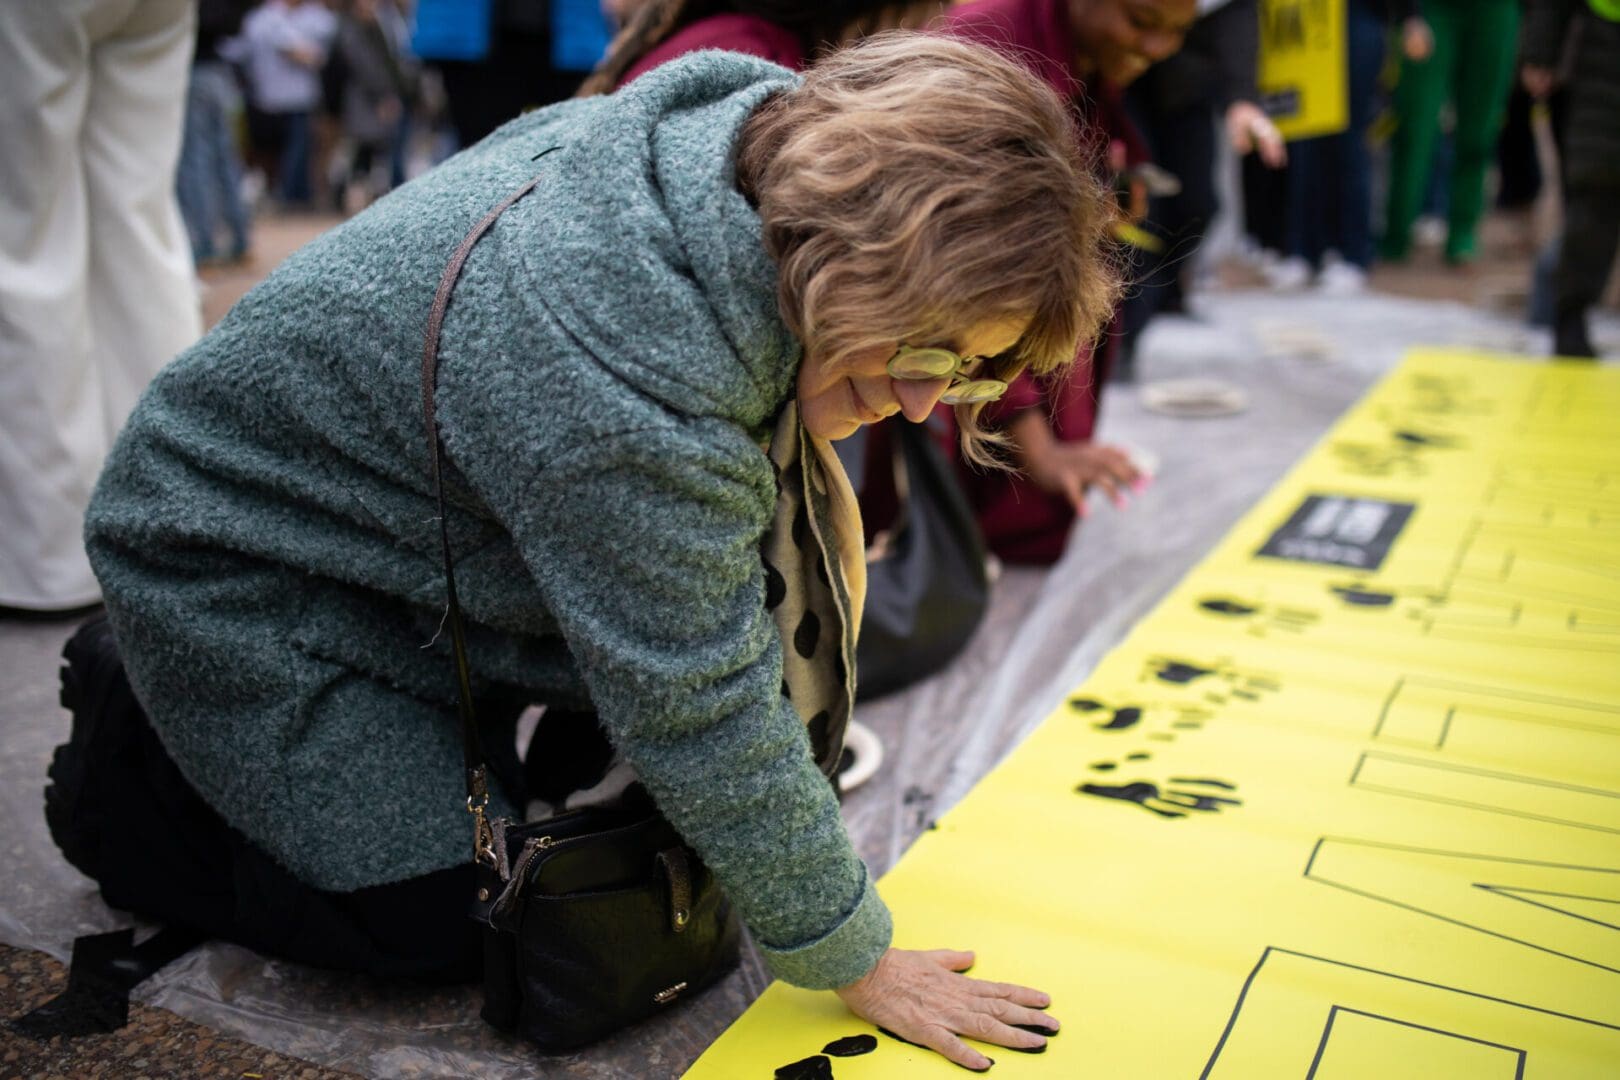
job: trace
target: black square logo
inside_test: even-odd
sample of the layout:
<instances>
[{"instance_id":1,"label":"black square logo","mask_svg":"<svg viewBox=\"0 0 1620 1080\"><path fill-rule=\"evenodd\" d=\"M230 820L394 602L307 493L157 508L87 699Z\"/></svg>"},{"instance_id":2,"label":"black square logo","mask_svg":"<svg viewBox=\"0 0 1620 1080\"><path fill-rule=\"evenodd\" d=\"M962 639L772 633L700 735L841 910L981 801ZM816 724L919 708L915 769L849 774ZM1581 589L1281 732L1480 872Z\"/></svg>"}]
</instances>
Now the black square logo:
<instances>
[{"instance_id":1,"label":"black square logo","mask_svg":"<svg viewBox=\"0 0 1620 1080\"><path fill-rule=\"evenodd\" d=\"M1382 565L1392 545L1414 512L1416 504L1355 497L1313 494L1308 496L1284 524L1272 534L1256 556L1374 571Z\"/></svg>"}]
</instances>

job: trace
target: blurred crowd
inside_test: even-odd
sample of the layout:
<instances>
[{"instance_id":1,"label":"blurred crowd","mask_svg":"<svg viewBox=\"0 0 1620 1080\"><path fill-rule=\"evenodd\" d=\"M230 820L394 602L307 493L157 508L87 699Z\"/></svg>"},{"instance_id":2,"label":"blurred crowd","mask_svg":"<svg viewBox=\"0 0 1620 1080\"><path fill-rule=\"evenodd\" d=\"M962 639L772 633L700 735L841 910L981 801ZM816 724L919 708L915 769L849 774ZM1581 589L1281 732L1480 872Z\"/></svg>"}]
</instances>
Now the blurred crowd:
<instances>
[{"instance_id":1,"label":"blurred crowd","mask_svg":"<svg viewBox=\"0 0 1620 1080\"><path fill-rule=\"evenodd\" d=\"M1344 10L1346 129L1284 146L1264 124L1268 103L1257 85L1262 5L1256 0L1198 0L1198 19L1182 45L1134 76L1124 100L1129 162L1152 161L1154 169L1133 169L1135 212L1147 235L1134 267L1142 286L1123 312L1118 377L1130 377L1135 340L1154 312L1180 310L1195 251L1220 207L1222 135L1239 151L1259 149L1242 167L1237 187L1244 248L1272 288L1350 294L1364 288L1374 260L1403 262L1416 244L1439 246L1448 265L1465 266L1477 257L1479 224L1491 199L1506 209L1528 208L1541 193L1546 153L1535 141L1538 128L1566 142L1572 82L1614 82L1613 24L1583 0L1536 1L1494 0L1346 0ZM614 32L644 0L201 0L177 190L198 263L239 258L248 248L251 206L351 212L524 110L571 97L602 59ZM1540 262L1533 322L1557 328L1556 352L1590 356L1592 345L1576 312L1598 298L1606 230L1583 193L1613 183L1611 163L1579 176L1572 208L1587 250L1560 260L1561 243L1551 244ZM792 22L817 7L829 43L845 42L877 26L926 26L947 4L925 2L800 5L769 2L680 4L682 22L730 10Z\"/></svg>"}]
</instances>

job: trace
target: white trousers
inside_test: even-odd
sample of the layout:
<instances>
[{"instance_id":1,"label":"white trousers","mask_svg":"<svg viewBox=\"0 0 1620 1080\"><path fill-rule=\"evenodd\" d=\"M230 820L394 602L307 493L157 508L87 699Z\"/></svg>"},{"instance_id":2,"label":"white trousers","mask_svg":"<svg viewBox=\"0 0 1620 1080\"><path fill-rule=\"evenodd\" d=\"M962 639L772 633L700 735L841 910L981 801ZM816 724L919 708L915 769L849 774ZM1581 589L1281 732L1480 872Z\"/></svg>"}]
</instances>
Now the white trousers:
<instances>
[{"instance_id":1,"label":"white trousers","mask_svg":"<svg viewBox=\"0 0 1620 1080\"><path fill-rule=\"evenodd\" d=\"M201 329L191 256L174 195L195 16L192 0L0 0L0 604L36 610L94 603L101 595L84 556L81 537L84 509L106 453L144 386L162 365L197 338Z\"/></svg>"}]
</instances>

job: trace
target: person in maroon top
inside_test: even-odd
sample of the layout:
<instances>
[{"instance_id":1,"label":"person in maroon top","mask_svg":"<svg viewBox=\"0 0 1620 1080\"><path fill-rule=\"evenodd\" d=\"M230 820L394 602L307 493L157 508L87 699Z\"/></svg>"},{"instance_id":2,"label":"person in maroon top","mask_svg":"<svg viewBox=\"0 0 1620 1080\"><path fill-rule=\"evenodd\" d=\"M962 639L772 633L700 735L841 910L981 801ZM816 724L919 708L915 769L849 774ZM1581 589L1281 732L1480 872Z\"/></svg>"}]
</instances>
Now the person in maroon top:
<instances>
[{"instance_id":1,"label":"person in maroon top","mask_svg":"<svg viewBox=\"0 0 1620 1080\"><path fill-rule=\"evenodd\" d=\"M817 4L789 0L642 0L626 21L625 26L592 76L581 85L581 96L609 92L667 61L701 49L718 49L755 55L794 70L802 70L820 50L848 43L873 32L889 29L921 29L947 7L945 0L826 0Z\"/></svg>"},{"instance_id":2,"label":"person in maroon top","mask_svg":"<svg viewBox=\"0 0 1620 1080\"><path fill-rule=\"evenodd\" d=\"M1047 385L1022 377L984 414L988 426L1006 431L1020 473L978 469L962 461L960 475L989 548L1010 562L1051 563L1060 557L1076 517L1085 515L1088 491L1099 487L1117 507L1149 480L1120 448L1093 442L1100 393L1115 346L1107 334L1069 374ZM1074 105L1098 169L1118 173L1148 160L1146 144L1125 113L1121 91L1151 65L1175 53L1196 16L1196 0L975 0L949 9L935 24L940 30L1011 52ZM745 52L800 70L819 48L844 42L876 29L920 25L946 6L938 3L795 3L778 0L647 0L582 92L607 91L664 62L698 49L716 48ZM883 490L888 470L871 467L874 489L862 493L863 510L878 524L892 514L892 493ZM891 452L880 425L872 432L867 462L887 461ZM952 445L955 441L948 410L941 410Z\"/></svg>"},{"instance_id":3,"label":"person in maroon top","mask_svg":"<svg viewBox=\"0 0 1620 1080\"><path fill-rule=\"evenodd\" d=\"M989 548L1010 562L1049 563L1060 558L1076 516L1084 516L1089 489L1100 487L1116 506L1124 507L1127 492L1140 489L1148 480L1120 448L1093 442L1099 397L1115 347L1112 335L1106 335L1065 376L1048 384L1022 377L985 414L986 424L1008 433L1021 473L961 469L961 476ZM1175 54L1196 16L1196 0L975 0L952 9L944 19L948 32L1012 51L1046 81L1073 102L1094 151L1096 168L1118 172L1148 160L1145 142L1125 113L1121 91L1153 64Z\"/></svg>"}]
</instances>

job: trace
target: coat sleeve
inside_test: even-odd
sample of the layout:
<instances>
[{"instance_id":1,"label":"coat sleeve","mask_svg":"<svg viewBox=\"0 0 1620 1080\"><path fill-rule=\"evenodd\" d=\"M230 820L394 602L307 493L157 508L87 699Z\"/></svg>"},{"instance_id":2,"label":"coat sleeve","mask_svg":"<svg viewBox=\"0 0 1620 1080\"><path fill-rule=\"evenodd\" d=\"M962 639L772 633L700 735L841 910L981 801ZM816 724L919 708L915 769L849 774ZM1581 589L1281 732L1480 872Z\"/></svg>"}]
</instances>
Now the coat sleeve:
<instances>
[{"instance_id":1,"label":"coat sleeve","mask_svg":"<svg viewBox=\"0 0 1620 1080\"><path fill-rule=\"evenodd\" d=\"M1237 101L1258 101L1259 23L1255 0L1231 0L1231 2L1205 16L1201 21L1208 34L1208 52L1216 64L1219 73L1216 105L1223 108Z\"/></svg>"},{"instance_id":2,"label":"coat sleeve","mask_svg":"<svg viewBox=\"0 0 1620 1080\"><path fill-rule=\"evenodd\" d=\"M890 919L844 829L832 787L815 766L803 723L783 695L780 641L765 606L760 541L774 509L775 489L769 461L741 430L720 421L693 421L598 441L546 466L519 497L513 535L586 680L604 727L664 813L719 877L776 976L802 987L833 989L867 973L890 943Z\"/></svg>"},{"instance_id":3,"label":"coat sleeve","mask_svg":"<svg viewBox=\"0 0 1620 1080\"><path fill-rule=\"evenodd\" d=\"M1521 63L1551 69L1557 68L1562 58L1565 43L1576 8L1577 0L1528 0L1521 35Z\"/></svg>"}]
</instances>

